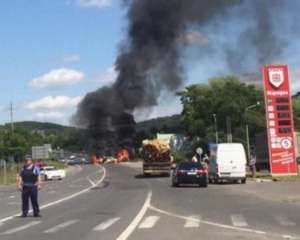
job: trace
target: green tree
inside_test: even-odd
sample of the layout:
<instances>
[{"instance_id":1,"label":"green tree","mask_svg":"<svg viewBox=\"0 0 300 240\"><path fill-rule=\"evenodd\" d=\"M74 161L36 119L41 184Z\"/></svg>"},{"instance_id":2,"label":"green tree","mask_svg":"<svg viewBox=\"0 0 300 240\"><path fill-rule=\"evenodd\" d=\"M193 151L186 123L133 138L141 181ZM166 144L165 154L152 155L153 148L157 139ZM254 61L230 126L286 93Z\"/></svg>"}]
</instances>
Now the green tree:
<instances>
[{"instance_id":1,"label":"green tree","mask_svg":"<svg viewBox=\"0 0 300 240\"><path fill-rule=\"evenodd\" d=\"M188 86L184 91L177 93L181 97L181 101L183 105L183 124L188 134L197 139L196 142L204 145L208 143L215 142L215 137L214 114L216 115L218 131L219 133L220 141L226 141L227 119L230 119L233 137L234 141L244 142L245 136L245 123L246 117L250 127L250 134L252 142L255 132L262 131L265 126L265 121L263 104L252 110L247 113L245 117L245 109L249 106L255 104L263 99L263 95L262 90L252 84L247 84L240 81L236 76L225 76L227 77L222 77L210 79L208 84L199 84Z\"/></svg>"}]
</instances>

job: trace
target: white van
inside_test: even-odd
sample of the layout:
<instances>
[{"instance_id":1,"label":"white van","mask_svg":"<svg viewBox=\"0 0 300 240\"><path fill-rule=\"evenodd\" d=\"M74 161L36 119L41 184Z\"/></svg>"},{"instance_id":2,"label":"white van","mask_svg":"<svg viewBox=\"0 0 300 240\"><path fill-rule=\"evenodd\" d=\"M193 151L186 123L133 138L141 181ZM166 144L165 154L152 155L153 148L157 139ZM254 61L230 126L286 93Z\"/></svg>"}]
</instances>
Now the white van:
<instances>
[{"instance_id":1,"label":"white van","mask_svg":"<svg viewBox=\"0 0 300 240\"><path fill-rule=\"evenodd\" d=\"M223 143L219 144L214 144L210 145L209 173L209 181L213 183L217 183L223 180L234 181L241 181L241 183L246 183L246 166L247 162L246 157L245 150L242 144L238 143Z\"/></svg>"}]
</instances>

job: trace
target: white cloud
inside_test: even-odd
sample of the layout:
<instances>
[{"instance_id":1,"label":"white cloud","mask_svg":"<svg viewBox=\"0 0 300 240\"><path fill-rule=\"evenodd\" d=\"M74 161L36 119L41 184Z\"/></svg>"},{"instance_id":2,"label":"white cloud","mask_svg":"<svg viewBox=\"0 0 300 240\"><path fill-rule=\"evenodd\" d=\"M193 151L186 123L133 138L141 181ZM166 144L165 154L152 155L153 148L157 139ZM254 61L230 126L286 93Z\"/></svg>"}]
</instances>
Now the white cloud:
<instances>
[{"instance_id":1,"label":"white cloud","mask_svg":"<svg viewBox=\"0 0 300 240\"><path fill-rule=\"evenodd\" d=\"M47 109L51 109L64 108L73 107L77 106L82 99L84 97L79 96L75 97L61 96L48 96L43 98L29 103L26 107L30 109L40 109L42 108Z\"/></svg>"},{"instance_id":2,"label":"white cloud","mask_svg":"<svg viewBox=\"0 0 300 240\"><path fill-rule=\"evenodd\" d=\"M112 2L112 0L77 0L78 5L82 7L90 7L105 8L111 6Z\"/></svg>"},{"instance_id":3,"label":"white cloud","mask_svg":"<svg viewBox=\"0 0 300 240\"><path fill-rule=\"evenodd\" d=\"M72 54L74 55L68 55L63 58L63 62L68 63L72 63L79 62L80 60L80 56L76 54Z\"/></svg>"},{"instance_id":4,"label":"white cloud","mask_svg":"<svg viewBox=\"0 0 300 240\"><path fill-rule=\"evenodd\" d=\"M118 74L119 73L115 70L115 66L112 66L110 67L101 74L99 78L98 78L100 83L103 85L110 85L116 81Z\"/></svg>"},{"instance_id":5,"label":"white cloud","mask_svg":"<svg viewBox=\"0 0 300 240\"><path fill-rule=\"evenodd\" d=\"M51 111L47 112L39 112L34 114L34 119L46 121L58 120L63 121L66 116L64 113L56 111Z\"/></svg>"},{"instance_id":6,"label":"white cloud","mask_svg":"<svg viewBox=\"0 0 300 240\"><path fill-rule=\"evenodd\" d=\"M63 68L59 69L55 69L49 72L30 81L30 86L41 89L45 88L60 87L58 86L72 85L76 83L84 80L84 73L75 70Z\"/></svg>"}]
</instances>

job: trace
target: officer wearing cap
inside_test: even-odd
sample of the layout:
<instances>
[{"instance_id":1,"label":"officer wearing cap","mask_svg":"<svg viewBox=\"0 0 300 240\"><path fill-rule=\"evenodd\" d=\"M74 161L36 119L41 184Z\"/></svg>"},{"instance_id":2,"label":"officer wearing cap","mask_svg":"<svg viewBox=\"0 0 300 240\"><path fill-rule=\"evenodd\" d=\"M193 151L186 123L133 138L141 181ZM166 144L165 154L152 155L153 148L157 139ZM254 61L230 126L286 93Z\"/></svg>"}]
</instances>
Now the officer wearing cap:
<instances>
[{"instance_id":1,"label":"officer wearing cap","mask_svg":"<svg viewBox=\"0 0 300 240\"><path fill-rule=\"evenodd\" d=\"M33 212L33 216L36 217L40 217L40 211L38 201L38 192L41 188L41 184L40 171L39 167L35 166L33 163L32 159L26 159L25 165L23 167L20 172L18 179L18 187L19 189L22 193L22 217L27 217L29 209L29 198L30 198L32 206Z\"/></svg>"}]
</instances>

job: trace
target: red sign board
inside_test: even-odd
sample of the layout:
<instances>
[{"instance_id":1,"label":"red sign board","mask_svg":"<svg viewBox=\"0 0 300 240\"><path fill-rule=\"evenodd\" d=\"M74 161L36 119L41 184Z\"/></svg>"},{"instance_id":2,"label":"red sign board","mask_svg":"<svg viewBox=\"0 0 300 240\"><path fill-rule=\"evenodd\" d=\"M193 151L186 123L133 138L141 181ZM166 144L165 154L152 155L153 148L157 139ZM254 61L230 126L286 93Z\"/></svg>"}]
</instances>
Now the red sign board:
<instances>
[{"instance_id":1,"label":"red sign board","mask_svg":"<svg viewBox=\"0 0 300 240\"><path fill-rule=\"evenodd\" d=\"M265 103L268 138L269 158L271 171L272 175L297 175L297 166L295 154L294 137L294 129L292 105L291 98L288 74L288 69L286 65L268 65L263 68L264 86Z\"/></svg>"}]
</instances>

